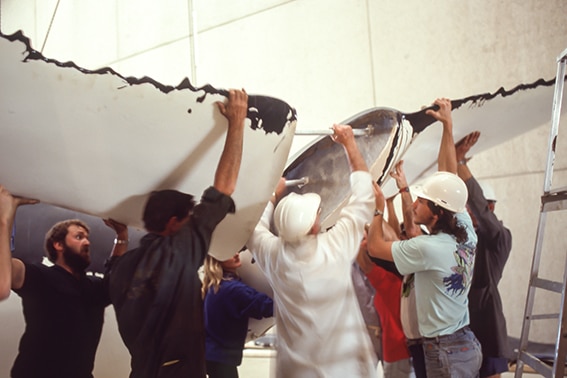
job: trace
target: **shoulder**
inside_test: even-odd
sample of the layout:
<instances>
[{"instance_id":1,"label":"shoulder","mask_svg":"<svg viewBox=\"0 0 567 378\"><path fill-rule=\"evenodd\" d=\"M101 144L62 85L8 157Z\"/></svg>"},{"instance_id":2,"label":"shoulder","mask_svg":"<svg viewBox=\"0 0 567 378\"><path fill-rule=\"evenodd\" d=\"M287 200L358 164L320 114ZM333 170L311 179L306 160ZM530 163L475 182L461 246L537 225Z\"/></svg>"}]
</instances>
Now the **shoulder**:
<instances>
[{"instance_id":1,"label":"shoulder","mask_svg":"<svg viewBox=\"0 0 567 378\"><path fill-rule=\"evenodd\" d=\"M25 279L27 280L31 278L39 278L57 274L55 266L49 266L42 263L35 263L31 264L22 261L25 268Z\"/></svg>"},{"instance_id":2,"label":"shoulder","mask_svg":"<svg viewBox=\"0 0 567 378\"><path fill-rule=\"evenodd\" d=\"M370 192L374 197L374 193L372 185L372 177L370 173L366 171L355 171L350 174L350 185L353 193L365 193Z\"/></svg>"},{"instance_id":3,"label":"shoulder","mask_svg":"<svg viewBox=\"0 0 567 378\"><path fill-rule=\"evenodd\" d=\"M235 205L233 200L231 196L225 194L219 191L215 187L211 186L204 191L202 195L201 200L195 207L201 207L203 206L215 204L220 206L227 207L227 211L231 212L235 212Z\"/></svg>"}]
</instances>

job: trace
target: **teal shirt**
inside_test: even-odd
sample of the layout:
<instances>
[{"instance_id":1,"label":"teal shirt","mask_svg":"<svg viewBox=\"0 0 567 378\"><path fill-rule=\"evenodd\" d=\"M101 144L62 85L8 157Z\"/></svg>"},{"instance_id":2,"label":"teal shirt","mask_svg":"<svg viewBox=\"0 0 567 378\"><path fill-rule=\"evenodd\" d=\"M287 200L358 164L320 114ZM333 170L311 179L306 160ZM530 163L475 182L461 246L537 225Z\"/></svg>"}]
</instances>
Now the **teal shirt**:
<instances>
[{"instance_id":1,"label":"teal shirt","mask_svg":"<svg viewBox=\"0 0 567 378\"><path fill-rule=\"evenodd\" d=\"M468 297L472 279L477 238L471 219L467 212L456 214L458 223L464 226L467 232L467 239L464 243L458 244L454 236L441 232L434 235L425 235L402 241L397 241L392 244L392 255L397 268L404 275L415 273L415 289L419 329L422 337L431 337L450 334L469 324Z\"/></svg>"}]
</instances>

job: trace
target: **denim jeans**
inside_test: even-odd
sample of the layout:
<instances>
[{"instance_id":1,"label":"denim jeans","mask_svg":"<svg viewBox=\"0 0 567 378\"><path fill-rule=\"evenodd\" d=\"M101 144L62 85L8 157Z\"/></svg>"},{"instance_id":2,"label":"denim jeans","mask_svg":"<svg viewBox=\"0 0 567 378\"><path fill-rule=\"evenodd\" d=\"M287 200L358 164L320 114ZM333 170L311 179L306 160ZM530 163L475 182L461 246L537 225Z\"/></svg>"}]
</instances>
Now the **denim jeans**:
<instances>
[{"instance_id":1,"label":"denim jeans","mask_svg":"<svg viewBox=\"0 0 567 378\"><path fill-rule=\"evenodd\" d=\"M425 338L423 344L427 374L428 377L443 378L478 378L482 360L481 346L474 334L467 326L450 335L445 335L434 338Z\"/></svg>"}]
</instances>

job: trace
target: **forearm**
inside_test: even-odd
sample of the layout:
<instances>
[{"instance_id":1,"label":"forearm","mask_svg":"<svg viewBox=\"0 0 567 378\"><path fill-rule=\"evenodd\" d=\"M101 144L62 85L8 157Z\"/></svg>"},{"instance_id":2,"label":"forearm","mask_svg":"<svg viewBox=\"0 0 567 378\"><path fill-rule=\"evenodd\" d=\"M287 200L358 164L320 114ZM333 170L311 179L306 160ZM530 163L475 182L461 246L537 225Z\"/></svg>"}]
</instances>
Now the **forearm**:
<instances>
[{"instance_id":1,"label":"forearm","mask_svg":"<svg viewBox=\"0 0 567 378\"><path fill-rule=\"evenodd\" d=\"M124 231L122 231L116 234L116 237L114 243L113 248L111 252L111 257L117 257L122 255L127 252L129 243L129 238L128 231L127 229Z\"/></svg>"},{"instance_id":2,"label":"forearm","mask_svg":"<svg viewBox=\"0 0 567 378\"><path fill-rule=\"evenodd\" d=\"M403 191L401 194L402 208L402 212L404 227L406 233L406 237L409 238L414 237L420 234L419 226L414 223L413 218L413 211L412 207L413 203L411 195L409 191Z\"/></svg>"},{"instance_id":3,"label":"forearm","mask_svg":"<svg viewBox=\"0 0 567 378\"><path fill-rule=\"evenodd\" d=\"M367 247L369 255L378 258L389 261L393 261L391 250L391 246L392 242L389 242L384 239L383 224L382 226L383 219L383 215L376 215L370 225L367 240Z\"/></svg>"},{"instance_id":4,"label":"forearm","mask_svg":"<svg viewBox=\"0 0 567 378\"><path fill-rule=\"evenodd\" d=\"M452 121L451 119L443 121L443 132L439 151L438 162L438 171L444 171L453 173L457 174L457 166L456 153L452 129Z\"/></svg>"},{"instance_id":5,"label":"forearm","mask_svg":"<svg viewBox=\"0 0 567 378\"><path fill-rule=\"evenodd\" d=\"M356 260L360 268L363 273L368 274L373 268L373 264L369 257L367 253L367 250L361 246L358 253Z\"/></svg>"},{"instance_id":6,"label":"forearm","mask_svg":"<svg viewBox=\"0 0 567 378\"><path fill-rule=\"evenodd\" d=\"M388 222L387 222L398 237L400 237L401 229L399 221L394 208L393 199L390 199L386 201L386 203L388 214Z\"/></svg>"},{"instance_id":7,"label":"forearm","mask_svg":"<svg viewBox=\"0 0 567 378\"><path fill-rule=\"evenodd\" d=\"M215 174L214 187L219 191L229 196L234 192L241 163L243 146L243 140L244 128L239 125L229 125L224 148Z\"/></svg>"},{"instance_id":8,"label":"forearm","mask_svg":"<svg viewBox=\"0 0 567 378\"><path fill-rule=\"evenodd\" d=\"M10 243L12 224L8 221L0 221L0 300L4 300L10 295L12 279L12 268Z\"/></svg>"},{"instance_id":9,"label":"forearm","mask_svg":"<svg viewBox=\"0 0 567 378\"><path fill-rule=\"evenodd\" d=\"M351 169L351 171L368 171L366 163L354 139L351 139L343 145L348 158Z\"/></svg>"},{"instance_id":10,"label":"forearm","mask_svg":"<svg viewBox=\"0 0 567 378\"><path fill-rule=\"evenodd\" d=\"M457 173L460 178L465 182L472 178L472 173L468 167L466 161L462 161L458 162L457 167Z\"/></svg>"}]
</instances>

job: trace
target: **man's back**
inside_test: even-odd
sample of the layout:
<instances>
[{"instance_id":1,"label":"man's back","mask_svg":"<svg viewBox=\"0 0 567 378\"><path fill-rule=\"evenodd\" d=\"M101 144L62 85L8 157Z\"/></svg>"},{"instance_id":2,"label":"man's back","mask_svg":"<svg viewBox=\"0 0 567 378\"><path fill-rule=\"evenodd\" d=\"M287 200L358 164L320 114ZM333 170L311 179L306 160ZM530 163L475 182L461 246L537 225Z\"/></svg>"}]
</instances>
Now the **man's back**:
<instances>
[{"instance_id":1,"label":"man's back","mask_svg":"<svg viewBox=\"0 0 567 378\"><path fill-rule=\"evenodd\" d=\"M229 211L233 211L234 204L231 198L221 194L212 187L204 192L201 203L194 207L191 220L173 235L163 236L156 233L150 233L144 236L140 242L140 247L127 253L111 262L107 276L111 300L116 313L120 334L132 357L131 366L132 370L131 377L205 377L205 336L203 316L203 305L200 293L201 283L197 273L208 251L213 230Z\"/></svg>"},{"instance_id":2,"label":"man's back","mask_svg":"<svg viewBox=\"0 0 567 378\"><path fill-rule=\"evenodd\" d=\"M376 373L376 358L359 309L351 278L351 266L356 256L365 225L371 216L374 202L370 175L366 172L356 172L351 175L351 186L353 193L350 201L342 210L340 218L332 229L322 234L304 236L296 243L287 243L272 234L266 226L272 214L272 205L268 206L248 245L274 290L276 321L278 339L277 376L373 377Z\"/></svg>"},{"instance_id":3,"label":"man's back","mask_svg":"<svg viewBox=\"0 0 567 378\"><path fill-rule=\"evenodd\" d=\"M109 288L116 313L120 334L132 357L132 377L141 377L174 376L171 371L193 371L197 377L200 370L204 375L204 334L203 330L202 303L199 293L200 285L197 272L207 250L197 249L194 254L188 250L172 247L175 242L170 238L148 233L141 241L140 247L127 253L113 264L110 277Z\"/></svg>"}]
</instances>

